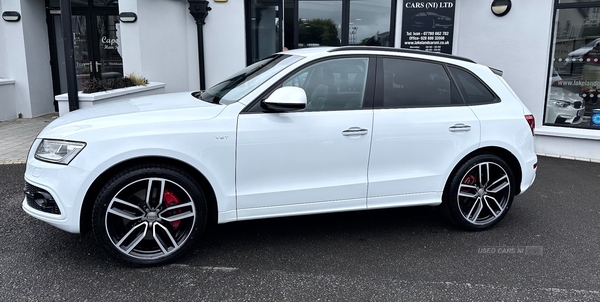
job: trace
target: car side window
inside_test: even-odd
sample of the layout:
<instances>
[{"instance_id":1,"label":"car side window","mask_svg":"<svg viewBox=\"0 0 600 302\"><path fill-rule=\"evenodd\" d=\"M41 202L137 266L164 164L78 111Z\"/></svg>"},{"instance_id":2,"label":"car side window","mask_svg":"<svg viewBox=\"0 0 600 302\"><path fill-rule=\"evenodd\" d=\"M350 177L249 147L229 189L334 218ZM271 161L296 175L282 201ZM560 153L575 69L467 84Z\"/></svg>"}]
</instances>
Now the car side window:
<instances>
[{"instance_id":1,"label":"car side window","mask_svg":"<svg viewBox=\"0 0 600 302\"><path fill-rule=\"evenodd\" d=\"M401 59L387 58L383 58L383 107L388 108L417 107L450 106L462 103L446 71L443 66L439 64L420 61Z\"/></svg>"},{"instance_id":2,"label":"car side window","mask_svg":"<svg viewBox=\"0 0 600 302\"><path fill-rule=\"evenodd\" d=\"M452 67L448 67L466 103L471 105L478 104L488 104L497 102L497 97L488 90L477 78L468 72L458 68Z\"/></svg>"},{"instance_id":3,"label":"car side window","mask_svg":"<svg viewBox=\"0 0 600 302\"><path fill-rule=\"evenodd\" d=\"M362 108L364 99L369 62L369 58L340 58L317 63L303 69L284 80L283 86L294 86L299 87L305 90L307 97L307 102L306 111L349 110Z\"/></svg>"}]
</instances>

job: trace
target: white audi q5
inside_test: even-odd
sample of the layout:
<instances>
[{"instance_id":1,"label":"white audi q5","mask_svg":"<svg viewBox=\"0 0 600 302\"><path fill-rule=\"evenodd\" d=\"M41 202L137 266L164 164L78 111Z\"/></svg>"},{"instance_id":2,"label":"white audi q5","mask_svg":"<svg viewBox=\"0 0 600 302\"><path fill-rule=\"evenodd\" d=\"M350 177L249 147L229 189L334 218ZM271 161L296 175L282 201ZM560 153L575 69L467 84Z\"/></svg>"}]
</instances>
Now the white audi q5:
<instances>
[{"instance_id":1,"label":"white audi q5","mask_svg":"<svg viewBox=\"0 0 600 302\"><path fill-rule=\"evenodd\" d=\"M535 180L537 160L534 150L534 118L501 76L501 72L460 57L400 49L356 46L351 47L298 49L279 53L253 64L203 92L173 93L105 103L68 113L49 124L36 138L27 159L23 208L29 215L69 232L82 234L91 230L109 254L127 263L135 265L154 265L172 261L196 243L207 224L274 217L411 206L438 206L451 222L467 230L484 230L499 222L507 213L515 196L527 190Z\"/></svg>"}]
</instances>

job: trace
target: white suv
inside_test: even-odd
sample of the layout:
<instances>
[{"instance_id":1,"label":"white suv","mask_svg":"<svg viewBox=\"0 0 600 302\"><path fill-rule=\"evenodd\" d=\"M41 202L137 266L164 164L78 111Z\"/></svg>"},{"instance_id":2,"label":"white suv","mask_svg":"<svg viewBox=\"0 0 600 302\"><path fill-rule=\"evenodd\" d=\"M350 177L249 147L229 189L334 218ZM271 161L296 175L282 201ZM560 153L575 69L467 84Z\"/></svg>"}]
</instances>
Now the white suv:
<instances>
[{"instance_id":1,"label":"white suv","mask_svg":"<svg viewBox=\"0 0 600 302\"><path fill-rule=\"evenodd\" d=\"M534 117L504 81L500 72L459 57L399 49L364 47L302 49L279 53L249 66L226 80L203 92L166 94L107 103L72 112L49 124L34 142L27 160L24 209L28 214L66 231L80 234L92 230L101 245L113 256L131 264L141 265L165 263L179 256L195 243L207 224L273 217L410 206L439 206L452 222L468 230L481 230L491 227L505 216L516 194L524 192L534 181L537 163L533 140Z\"/></svg>"}]
</instances>

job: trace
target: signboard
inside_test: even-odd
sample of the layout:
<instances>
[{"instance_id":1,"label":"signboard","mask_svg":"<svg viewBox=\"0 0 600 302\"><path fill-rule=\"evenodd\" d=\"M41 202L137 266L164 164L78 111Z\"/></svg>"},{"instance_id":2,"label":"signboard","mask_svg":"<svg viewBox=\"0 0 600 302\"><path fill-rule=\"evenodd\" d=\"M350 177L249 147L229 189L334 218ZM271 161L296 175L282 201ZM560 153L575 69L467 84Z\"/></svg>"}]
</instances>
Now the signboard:
<instances>
[{"instance_id":1,"label":"signboard","mask_svg":"<svg viewBox=\"0 0 600 302\"><path fill-rule=\"evenodd\" d=\"M450 0L446 1L432 1L428 2L422 1L404 1L403 6L401 45L402 48L414 49L451 54L452 50L453 35L455 8L455 0Z\"/></svg>"}]
</instances>

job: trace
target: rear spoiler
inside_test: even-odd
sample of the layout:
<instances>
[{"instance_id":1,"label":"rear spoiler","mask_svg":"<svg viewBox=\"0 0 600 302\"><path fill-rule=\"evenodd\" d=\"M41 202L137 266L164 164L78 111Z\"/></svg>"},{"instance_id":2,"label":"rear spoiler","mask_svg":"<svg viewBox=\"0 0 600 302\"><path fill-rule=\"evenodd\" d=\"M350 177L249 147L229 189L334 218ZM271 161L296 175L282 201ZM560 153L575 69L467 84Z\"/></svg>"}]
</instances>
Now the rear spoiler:
<instances>
[{"instance_id":1,"label":"rear spoiler","mask_svg":"<svg viewBox=\"0 0 600 302\"><path fill-rule=\"evenodd\" d=\"M494 68L488 66L489 69L495 74L499 76L502 76L503 75L503 71L498 69Z\"/></svg>"}]
</instances>

